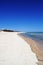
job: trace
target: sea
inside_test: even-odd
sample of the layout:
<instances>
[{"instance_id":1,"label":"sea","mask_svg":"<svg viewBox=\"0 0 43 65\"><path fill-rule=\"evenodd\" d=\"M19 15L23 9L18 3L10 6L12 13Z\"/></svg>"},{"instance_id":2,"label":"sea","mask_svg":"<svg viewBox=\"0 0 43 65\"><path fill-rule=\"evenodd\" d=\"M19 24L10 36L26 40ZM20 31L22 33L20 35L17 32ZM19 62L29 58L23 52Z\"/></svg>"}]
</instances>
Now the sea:
<instances>
[{"instance_id":1,"label":"sea","mask_svg":"<svg viewBox=\"0 0 43 65\"><path fill-rule=\"evenodd\" d=\"M27 38L31 38L31 39L36 41L39 42L35 44L42 50L43 50L43 49L43 32L28 32L20 34Z\"/></svg>"}]
</instances>

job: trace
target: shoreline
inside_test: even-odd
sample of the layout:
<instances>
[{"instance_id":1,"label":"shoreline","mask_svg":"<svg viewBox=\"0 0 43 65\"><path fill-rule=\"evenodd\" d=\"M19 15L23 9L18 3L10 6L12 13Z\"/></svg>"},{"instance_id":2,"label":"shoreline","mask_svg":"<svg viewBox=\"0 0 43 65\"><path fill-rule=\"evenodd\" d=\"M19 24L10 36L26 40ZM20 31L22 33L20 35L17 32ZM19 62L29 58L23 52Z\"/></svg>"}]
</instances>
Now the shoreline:
<instances>
[{"instance_id":1,"label":"shoreline","mask_svg":"<svg viewBox=\"0 0 43 65\"><path fill-rule=\"evenodd\" d=\"M35 53L32 52L30 45L28 45L26 41L18 35L18 32L13 32L15 33L11 32L13 33L7 32L8 33L4 32L1 32L0 35L0 64L3 65L37 65L38 60Z\"/></svg>"},{"instance_id":2,"label":"shoreline","mask_svg":"<svg viewBox=\"0 0 43 65\"><path fill-rule=\"evenodd\" d=\"M25 37L19 34L18 35L26 41L30 46L32 50L36 55L38 60L38 65L43 65L43 51L39 49L37 45L35 44L38 43L37 41L33 40L30 38Z\"/></svg>"}]
</instances>

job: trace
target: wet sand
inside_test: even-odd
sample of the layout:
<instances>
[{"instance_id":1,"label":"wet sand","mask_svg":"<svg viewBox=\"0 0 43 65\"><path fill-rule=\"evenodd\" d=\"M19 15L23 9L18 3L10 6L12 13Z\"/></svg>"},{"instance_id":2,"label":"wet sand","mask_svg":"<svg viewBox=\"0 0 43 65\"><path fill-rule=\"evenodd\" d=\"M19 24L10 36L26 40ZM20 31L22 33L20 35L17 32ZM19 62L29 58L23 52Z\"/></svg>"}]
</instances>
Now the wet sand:
<instances>
[{"instance_id":1,"label":"wet sand","mask_svg":"<svg viewBox=\"0 0 43 65\"><path fill-rule=\"evenodd\" d=\"M33 52L37 54L36 55L38 59L38 65L43 65L43 50L41 50L38 46L37 44L36 46L36 42L38 44L40 43L36 41L31 39L32 38L27 38L21 35L18 36L21 36L29 45L30 43L30 46Z\"/></svg>"}]
</instances>

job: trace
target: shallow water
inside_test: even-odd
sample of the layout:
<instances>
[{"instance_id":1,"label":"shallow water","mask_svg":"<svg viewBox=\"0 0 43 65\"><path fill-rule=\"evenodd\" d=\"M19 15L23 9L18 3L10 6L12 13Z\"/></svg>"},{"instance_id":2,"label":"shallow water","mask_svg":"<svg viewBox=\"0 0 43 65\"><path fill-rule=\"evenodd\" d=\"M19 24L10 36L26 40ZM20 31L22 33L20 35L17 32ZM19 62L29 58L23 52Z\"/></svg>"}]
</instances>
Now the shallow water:
<instances>
[{"instance_id":1,"label":"shallow water","mask_svg":"<svg viewBox=\"0 0 43 65\"><path fill-rule=\"evenodd\" d=\"M22 33L22 35L28 38L32 38L30 39L37 41L39 43L36 43L38 47L42 50L43 50L43 32L29 32L27 33Z\"/></svg>"}]
</instances>

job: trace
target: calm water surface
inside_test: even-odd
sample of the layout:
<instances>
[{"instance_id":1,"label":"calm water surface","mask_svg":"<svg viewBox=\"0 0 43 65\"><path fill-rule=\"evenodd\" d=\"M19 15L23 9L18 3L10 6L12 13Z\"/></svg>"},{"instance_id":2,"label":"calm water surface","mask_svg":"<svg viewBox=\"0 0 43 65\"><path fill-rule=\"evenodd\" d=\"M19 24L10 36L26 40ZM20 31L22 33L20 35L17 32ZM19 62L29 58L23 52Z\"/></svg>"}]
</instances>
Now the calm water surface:
<instances>
[{"instance_id":1,"label":"calm water surface","mask_svg":"<svg viewBox=\"0 0 43 65\"><path fill-rule=\"evenodd\" d=\"M39 48L43 50L43 32L28 32L26 33L22 33L22 35L28 38L30 38L38 42L39 43L36 43Z\"/></svg>"}]
</instances>

